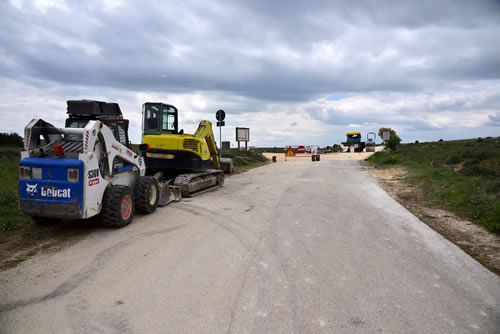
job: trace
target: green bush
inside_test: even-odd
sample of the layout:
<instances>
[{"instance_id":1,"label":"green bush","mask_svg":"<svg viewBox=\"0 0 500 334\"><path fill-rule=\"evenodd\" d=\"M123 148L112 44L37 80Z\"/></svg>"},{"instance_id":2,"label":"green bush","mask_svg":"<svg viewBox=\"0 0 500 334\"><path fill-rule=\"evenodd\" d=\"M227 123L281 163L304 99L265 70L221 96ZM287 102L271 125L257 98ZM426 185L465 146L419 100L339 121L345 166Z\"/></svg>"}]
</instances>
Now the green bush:
<instances>
[{"instance_id":1,"label":"green bush","mask_svg":"<svg viewBox=\"0 0 500 334\"><path fill-rule=\"evenodd\" d=\"M10 220L6 220L8 221L2 223L2 230L5 231L14 231L18 229L19 227L16 223Z\"/></svg>"},{"instance_id":2,"label":"green bush","mask_svg":"<svg viewBox=\"0 0 500 334\"><path fill-rule=\"evenodd\" d=\"M495 156L494 152L490 151L486 151L484 150L480 151L468 150L463 153L462 158L465 159L485 160L491 159Z\"/></svg>"},{"instance_id":3,"label":"green bush","mask_svg":"<svg viewBox=\"0 0 500 334\"><path fill-rule=\"evenodd\" d=\"M227 150L222 150L222 158L229 158L233 159L234 166L249 166L254 164L269 161L262 153L244 150L232 149Z\"/></svg>"},{"instance_id":4,"label":"green bush","mask_svg":"<svg viewBox=\"0 0 500 334\"><path fill-rule=\"evenodd\" d=\"M488 183L486 187L485 188L487 193L495 194L500 194L500 181L496 181L494 182Z\"/></svg>"},{"instance_id":5,"label":"green bush","mask_svg":"<svg viewBox=\"0 0 500 334\"><path fill-rule=\"evenodd\" d=\"M471 159L473 160L469 160L464 163L464 168L475 166L481 163L480 162L480 161L476 159Z\"/></svg>"},{"instance_id":6,"label":"green bush","mask_svg":"<svg viewBox=\"0 0 500 334\"><path fill-rule=\"evenodd\" d=\"M12 205L17 203L17 196L15 192L9 191L1 191L0 194L0 206L5 206Z\"/></svg>"},{"instance_id":7,"label":"green bush","mask_svg":"<svg viewBox=\"0 0 500 334\"><path fill-rule=\"evenodd\" d=\"M460 173L467 176L496 176L497 173L496 170L478 165L479 164L476 164L471 166L465 167L460 170Z\"/></svg>"},{"instance_id":8,"label":"green bush","mask_svg":"<svg viewBox=\"0 0 500 334\"><path fill-rule=\"evenodd\" d=\"M395 150L400 143L401 142L401 138L396 134L395 133L391 133L389 140L386 143L386 148L390 148L391 150Z\"/></svg>"},{"instance_id":9,"label":"green bush","mask_svg":"<svg viewBox=\"0 0 500 334\"><path fill-rule=\"evenodd\" d=\"M447 164L450 165L454 165L460 163L462 160L463 159L457 156L451 156L451 157L447 159Z\"/></svg>"},{"instance_id":10,"label":"green bush","mask_svg":"<svg viewBox=\"0 0 500 334\"><path fill-rule=\"evenodd\" d=\"M393 165L399 163L399 161L398 157L394 156L389 156L385 158L381 161L382 166L383 165Z\"/></svg>"}]
</instances>

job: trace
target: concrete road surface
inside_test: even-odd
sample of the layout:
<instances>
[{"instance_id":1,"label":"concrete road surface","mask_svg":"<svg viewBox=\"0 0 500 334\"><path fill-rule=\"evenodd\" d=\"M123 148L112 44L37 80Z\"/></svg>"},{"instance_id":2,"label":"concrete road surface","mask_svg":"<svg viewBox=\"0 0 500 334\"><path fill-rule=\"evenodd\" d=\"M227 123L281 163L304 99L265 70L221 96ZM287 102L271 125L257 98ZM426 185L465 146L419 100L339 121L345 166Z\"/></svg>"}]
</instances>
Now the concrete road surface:
<instances>
[{"instance_id":1,"label":"concrete road surface","mask_svg":"<svg viewBox=\"0 0 500 334\"><path fill-rule=\"evenodd\" d=\"M429 228L387 195L363 169L360 161L333 161L307 161L270 164L227 179L224 188L162 208L152 215L137 217L133 224L121 230L100 229L60 252L37 256L15 268L0 273L0 333L378 333L500 333L500 279Z\"/></svg>"}]
</instances>

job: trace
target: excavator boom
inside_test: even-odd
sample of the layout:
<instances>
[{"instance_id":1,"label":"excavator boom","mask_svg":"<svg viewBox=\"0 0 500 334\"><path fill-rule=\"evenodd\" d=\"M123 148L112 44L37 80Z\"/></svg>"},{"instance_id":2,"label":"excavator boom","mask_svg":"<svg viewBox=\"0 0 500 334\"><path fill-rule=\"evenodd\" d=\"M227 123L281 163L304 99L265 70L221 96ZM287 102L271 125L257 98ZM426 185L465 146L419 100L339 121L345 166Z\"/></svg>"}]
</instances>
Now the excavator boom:
<instances>
[{"instance_id":1,"label":"excavator boom","mask_svg":"<svg viewBox=\"0 0 500 334\"><path fill-rule=\"evenodd\" d=\"M217 169L221 169L221 167L214 135L212 130L212 126L210 121L206 120L202 120L199 125L199 126L194 135L198 137L204 138L207 145L215 167Z\"/></svg>"}]
</instances>

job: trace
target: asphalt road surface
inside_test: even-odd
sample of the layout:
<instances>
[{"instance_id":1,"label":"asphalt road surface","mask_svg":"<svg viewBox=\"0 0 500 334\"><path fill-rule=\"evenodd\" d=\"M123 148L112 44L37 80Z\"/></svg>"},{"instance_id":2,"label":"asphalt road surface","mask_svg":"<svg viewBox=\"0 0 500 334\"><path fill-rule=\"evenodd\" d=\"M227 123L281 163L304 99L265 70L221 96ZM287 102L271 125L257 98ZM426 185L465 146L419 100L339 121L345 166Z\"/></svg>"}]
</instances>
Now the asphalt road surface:
<instances>
[{"instance_id":1,"label":"asphalt road surface","mask_svg":"<svg viewBox=\"0 0 500 334\"><path fill-rule=\"evenodd\" d=\"M99 229L57 253L39 255L15 268L0 273L0 333L346 333L500 333L500 279L452 244L430 229L386 194L363 169L360 161L303 161L272 164L227 178L224 188L160 208L154 215L136 217L132 225L120 230Z\"/></svg>"}]
</instances>

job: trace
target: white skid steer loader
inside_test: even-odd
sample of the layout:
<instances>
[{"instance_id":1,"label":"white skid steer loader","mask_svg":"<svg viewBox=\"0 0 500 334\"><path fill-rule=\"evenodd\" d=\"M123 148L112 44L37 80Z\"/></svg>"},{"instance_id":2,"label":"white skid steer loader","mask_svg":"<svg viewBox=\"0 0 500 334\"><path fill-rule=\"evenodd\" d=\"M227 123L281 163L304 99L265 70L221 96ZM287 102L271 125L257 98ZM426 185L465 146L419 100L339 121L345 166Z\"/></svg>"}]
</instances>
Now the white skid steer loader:
<instances>
[{"instance_id":1,"label":"white skid steer loader","mask_svg":"<svg viewBox=\"0 0 500 334\"><path fill-rule=\"evenodd\" d=\"M22 213L32 216L34 220L42 222L59 218L66 219L86 219L101 213L102 223L106 226L119 228L131 223L135 212L148 213L154 212L160 200L160 206L180 199L180 188L159 182L154 176L145 176L145 164L143 158L135 153L128 147L115 138L116 134L102 120L88 120L83 128L68 127L64 128L57 128L40 119L34 119L25 127L24 150L21 154L19 173L19 205ZM44 138L46 145L40 148L40 135Z\"/></svg>"}]
</instances>

